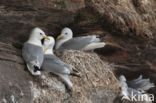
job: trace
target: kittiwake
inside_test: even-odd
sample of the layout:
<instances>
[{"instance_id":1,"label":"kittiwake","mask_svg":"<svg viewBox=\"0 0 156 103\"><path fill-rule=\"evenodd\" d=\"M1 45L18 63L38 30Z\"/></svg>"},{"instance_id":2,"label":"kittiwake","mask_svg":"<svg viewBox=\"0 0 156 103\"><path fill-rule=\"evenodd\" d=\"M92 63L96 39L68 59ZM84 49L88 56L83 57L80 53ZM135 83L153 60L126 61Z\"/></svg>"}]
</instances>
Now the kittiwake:
<instances>
[{"instance_id":1,"label":"kittiwake","mask_svg":"<svg viewBox=\"0 0 156 103\"><path fill-rule=\"evenodd\" d=\"M57 52L61 52L66 49L81 50L93 50L99 48L101 48L105 46L105 43L100 41L101 37L104 37L104 35L99 36L95 35L84 36L76 37L73 38L73 33L71 29L66 27L61 31L61 34L57 37L56 44L55 48Z\"/></svg>"},{"instance_id":2,"label":"kittiwake","mask_svg":"<svg viewBox=\"0 0 156 103\"><path fill-rule=\"evenodd\" d=\"M22 50L22 54L23 58L26 63L28 69L31 73L33 75L39 75L42 73L39 71L41 66L43 62L44 54L42 46L41 41L43 38L48 39L48 38L45 34L40 28L37 27L33 29L27 42L25 42L23 47Z\"/></svg>"},{"instance_id":3,"label":"kittiwake","mask_svg":"<svg viewBox=\"0 0 156 103\"><path fill-rule=\"evenodd\" d=\"M150 79L143 79L141 74L138 78L130 81L127 81L128 86L130 87L138 90L142 90L146 91L153 87L155 87L154 83L152 83L151 84Z\"/></svg>"},{"instance_id":4,"label":"kittiwake","mask_svg":"<svg viewBox=\"0 0 156 103\"><path fill-rule=\"evenodd\" d=\"M45 53L44 56L44 61L42 66L42 70L44 71L53 73L59 76L60 78L61 76L61 78L69 88L70 89L72 89L73 85L71 81L70 80L69 75L70 75L74 74L72 73L73 71L72 66L69 64L67 64L62 61L56 56L54 55L53 50L53 49L55 42L54 38L49 36L50 40L45 40L43 44L44 52Z\"/></svg>"},{"instance_id":5,"label":"kittiwake","mask_svg":"<svg viewBox=\"0 0 156 103\"><path fill-rule=\"evenodd\" d=\"M125 99L130 100L134 94L136 97L141 96L139 97L144 96L148 97L148 95L149 94L145 93L144 89L141 88L144 86L144 83L142 86L142 82L140 85L136 85L135 83L136 83L141 80L142 80L142 76L141 76L138 78L130 82L135 85L132 86L132 87L129 86L127 82L128 82L125 77L126 76L122 75L119 77L119 81L121 86L121 93L122 99ZM135 86L133 87L140 86L138 88L140 89L132 88L133 86ZM148 98L144 98L146 102L146 100Z\"/></svg>"}]
</instances>

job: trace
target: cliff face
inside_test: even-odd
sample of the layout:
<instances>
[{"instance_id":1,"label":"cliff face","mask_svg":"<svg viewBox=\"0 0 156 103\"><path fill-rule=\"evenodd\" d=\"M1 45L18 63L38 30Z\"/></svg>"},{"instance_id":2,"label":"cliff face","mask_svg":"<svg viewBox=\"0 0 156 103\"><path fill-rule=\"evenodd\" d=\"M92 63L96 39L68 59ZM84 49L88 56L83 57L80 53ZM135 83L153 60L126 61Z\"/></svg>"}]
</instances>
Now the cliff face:
<instances>
[{"instance_id":1,"label":"cliff face","mask_svg":"<svg viewBox=\"0 0 156 103\"><path fill-rule=\"evenodd\" d=\"M156 1L154 0L78 0L25 0L21 1L17 0L0 0L0 72L0 102L5 103L10 103L14 101L21 103L52 103L50 102L59 103L69 102L80 103L115 103L120 102L118 98L120 90L120 86L116 77L122 74L126 75L130 79L136 78L139 74L143 74L146 77L150 77L156 84L156 78L155 74L156 68L156 48L155 50L156 42ZM104 48L95 51L100 55L94 53L74 51L66 51L61 58L65 62L73 65L76 70L80 71L82 78L70 77L74 85L74 89L71 93L58 77L52 74L44 73L41 76L37 77L32 76L27 70L24 62L21 56L21 49L22 45L28 38L30 30L35 26L41 27L47 34L55 37L59 34L61 29L66 26L71 27L75 36L86 34L90 35L95 34L105 33L107 34L104 40L108 45ZM156 94L154 88L150 93Z\"/></svg>"},{"instance_id":2,"label":"cliff face","mask_svg":"<svg viewBox=\"0 0 156 103\"><path fill-rule=\"evenodd\" d=\"M72 82L73 82L74 87L72 91L68 90L62 81L56 76L52 74L46 73L43 72L41 76L38 76L34 77L26 70L25 65L20 55L20 50L16 49L10 45L5 44L1 44L1 55L0 69L0 79L1 77L0 83L1 81L0 90L0 102L5 103L7 102L12 103L17 103L15 102L24 103L67 103L71 102L80 103L100 103L104 102L111 103L117 98L120 92L120 85L118 81L111 70L112 70L113 67L109 66L109 64L105 62L102 61L97 54L93 53L87 53L80 51L66 51L60 58L67 63L69 63L73 65L74 69L80 72L81 78L74 77L70 77Z\"/></svg>"},{"instance_id":3,"label":"cliff face","mask_svg":"<svg viewBox=\"0 0 156 103\"><path fill-rule=\"evenodd\" d=\"M151 27L155 25L156 24L155 13L154 8L155 10L155 1L153 0L148 1L142 0L130 0L132 1L124 0L103 0L105 1L97 0L86 0L88 5L89 6L91 7L102 16L100 21L102 22L106 29L108 25L111 28L109 28L112 33L118 33L126 35L137 35L141 36L148 37L152 38L152 32L149 27ZM114 29L114 31L111 30Z\"/></svg>"},{"instance_id":4,"label":"cliff face","mask_svg":"<svg viewBox=\"0 0 156 103\"><path fill-rule=\"evenodd\" d=\"M153 37L155 28L156 21L155 12L155 0L148 1L140 0L142 1L134 0L130 1L124 0L107 0L103 1L91 0L49 0L46 1L42 0L34 0L36 1L26 0L22 1L14 0L9 1L5 0L0 0L0 20L1 28L0 26L1 35L2 39L8 39L11 41L16 38L18 42L23 43L27 38L29 33L32 28L37 26L41 27L49 34L54 34L59 33L60 29L65 26L71 26L76 33L86 33L92 30L101 29L107 30L111 33L115 34L132 35L138 35L147 36L151 38ZM79 28L83 26L85 28Z\"/></svg>"}]
</instances>

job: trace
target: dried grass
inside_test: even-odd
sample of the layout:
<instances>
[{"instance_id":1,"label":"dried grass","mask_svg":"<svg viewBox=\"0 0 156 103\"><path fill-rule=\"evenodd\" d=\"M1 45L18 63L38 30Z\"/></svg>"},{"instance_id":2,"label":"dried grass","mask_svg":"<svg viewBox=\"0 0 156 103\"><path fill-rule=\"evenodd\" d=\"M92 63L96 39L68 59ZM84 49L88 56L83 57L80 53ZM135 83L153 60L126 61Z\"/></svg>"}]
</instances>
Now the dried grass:
<instances>
[{"instance_id":1,"label":"dried grass","mask_svg":"<svg viewBox=\"0 0 156 103\"><path fill-rule=\"evenodd\" d=\"M102 61L99 56L95 53L86 52L70 50L66 50L60 58L65 62L72 65L74 69L80 72L81 78L74 77L70 77L73 84L73 91L70 93L65 87L62 82L57 76L51 75L47 73L42 73L42 75L35 83L34 81L31 88L34 93L34 103L38 103L39 100L42 103L51 103L52 101L55 103L59 102L60 103L70 103L68 102L77 103L97 103L97 101L101 101L105 102L110 101L113 103L114 100L118 95L120 91L120 85L118 81L111 70L113 68L107 63ZM45 101L47 102L42 102Z\"/></svg>"},{"instance_id":2,"label":"dried grass","mask_svg":"<svg viewBox=\"0 0 156 103\"><path fill-rule=\"evenodd\" d=\"M88 52L77 51L73 50L68 50L64 52L62 57L61 58L63 61L67 63L72 65L75 70L79 71L82 78L80 80L74 79L75 80L73 84L81 85L81 87L86 87L87 85L92 88L94 87L98 87L102 86L103 87L107 87L109 85L110 88L114 88L114 85L118 84L118 82L116 78L111 70L111 66L109 66L109 64L105 62L103 62L97 54L93 52L92 53ZM85 82L86 85L85 86L83 82Z\"/></svg>"}]
</instances>

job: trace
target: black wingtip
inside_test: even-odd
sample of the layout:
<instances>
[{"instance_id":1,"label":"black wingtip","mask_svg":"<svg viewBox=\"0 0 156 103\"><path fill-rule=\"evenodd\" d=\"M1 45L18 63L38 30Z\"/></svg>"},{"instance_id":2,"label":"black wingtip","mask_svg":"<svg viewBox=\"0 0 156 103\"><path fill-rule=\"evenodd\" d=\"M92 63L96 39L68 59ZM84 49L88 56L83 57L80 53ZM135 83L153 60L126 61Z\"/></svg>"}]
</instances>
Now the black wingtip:
<instances>
[{"instance_id":1,"label":"black wingtip","mask_svg":"<svg viewBox=\"0 0 156 103\"><path fill-rule=\"evenodd\" d=\"M79 73L77 70L73 69L73 72Z\"/></svg>"},{"instance_id":2,"label":"black wingtip","mask_svg":"<svg viewBox=\"0 0 156 103\"><path fill-rule=\"evenodd\" d=\"M34 72L41 71L41 70L38 66L34 66Z\"/></svg>"},{"instance_id":3,"label":"black wingtip","mask_svg":"<svg viewBox=\"0 0 156 103\"><path fill-rule=\"evenodd\" d=\"M97 35L97 38L103 39L106 35L106 33L102 33L104 34Z\"/></svg>"},{"instance_id":4,"label":"black wingtip","mask_svg":"<svg viewBox=\"0 0 156 103\"><path fill-rule=\"evenodd\" d=\"M72 73L69 75L74 76L80 78L81 78L81 76L75 73Z\"/></svg>"}]
</instances>

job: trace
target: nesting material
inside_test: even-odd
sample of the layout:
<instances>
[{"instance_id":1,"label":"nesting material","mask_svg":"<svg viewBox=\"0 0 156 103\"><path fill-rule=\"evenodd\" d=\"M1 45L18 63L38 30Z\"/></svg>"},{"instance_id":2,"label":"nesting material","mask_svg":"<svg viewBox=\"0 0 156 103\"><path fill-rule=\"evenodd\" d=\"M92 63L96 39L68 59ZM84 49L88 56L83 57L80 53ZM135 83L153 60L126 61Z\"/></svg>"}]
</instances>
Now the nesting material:
<instances>
[{"instance_id":1,"label":"nesting material","mask_svg":"<svg viewBox=\"0 0 156 103\"><path fill-rule=\"evenodd\" d=\"M107 63L102 61L98 55L96 53L92 52L87 52L71 50L66 50L68 51L64 51L63 55L59 58L64 62L72 65L74 69L78 71L81 77L81 78L70 76L71 80L73 84L73 91L69 91L62 82L59 78L58 76L49 74L50 73L42 73L42 76L35 82L33 82L32 88L36 88L33 90L38 90L37 95L40 95L35 97L34 102L36 101L36 103L39 101L51 101L55 103L67 103L71 102L80 103L92 103L105 102L113 103L114 99L117 97L120 92L120 86L118 81L111 70L112 70L112 67Z\"/></svg>"}]
</instances>

